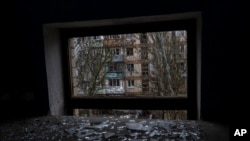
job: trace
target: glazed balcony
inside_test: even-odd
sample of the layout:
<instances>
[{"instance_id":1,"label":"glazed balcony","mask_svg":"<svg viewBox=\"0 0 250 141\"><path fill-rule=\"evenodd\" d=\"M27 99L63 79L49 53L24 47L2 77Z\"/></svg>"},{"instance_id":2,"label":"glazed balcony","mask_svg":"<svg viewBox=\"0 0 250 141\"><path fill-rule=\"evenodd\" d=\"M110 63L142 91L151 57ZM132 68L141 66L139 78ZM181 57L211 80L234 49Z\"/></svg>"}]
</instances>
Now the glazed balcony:
<instances>
[{"instance_id":1,"label":"glazed balcony","mask_svg":"<svg viewBox=\"0 0 250 141\"><path fill-rule=\"evenodd\" d=\"M124 78L124 74L120 72L119 73L115 72L110 72L106 74L105 77L106 78L119 79L123 79Z\"/></svg>"},{"instance_id":2,"label":"glazed balcony","mask_svg":"<svg viewBox=\"0 0 250 141\"><path fill-rule=\"evenodd\" d=\"M105 86L97 88L96 94L124 94L125 92L125 90L123 86Z\"/></svg>"},{"instance_id":3,"label":"glazed balcony","mask_svg":"<svg viewBox=\"0 0 250 141\"><path fill-rule=\"evenodd\" d=\"M124 55L114 55L112 59L112 62L123 62L124 60Z\"/></svg>"}]
</instances>

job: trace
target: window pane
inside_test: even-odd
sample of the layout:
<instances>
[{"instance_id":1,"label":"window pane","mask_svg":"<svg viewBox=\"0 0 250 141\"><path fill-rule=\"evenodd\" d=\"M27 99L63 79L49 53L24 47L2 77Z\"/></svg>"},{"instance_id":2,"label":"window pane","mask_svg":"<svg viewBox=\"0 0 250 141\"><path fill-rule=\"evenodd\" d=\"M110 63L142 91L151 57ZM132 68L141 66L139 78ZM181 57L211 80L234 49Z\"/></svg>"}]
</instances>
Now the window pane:
<instances>
[{"instance_id":1,"label":"window pane","mask_svg":"<svg viewBox=\"0 0 250 141\"><path fill-rule=\"evenodd\" d=\"M116 94L120 96L134 96L138 95L157 96L176 96L187 97L187 34L185 30L181 30L177 31L167 31L129 34L109 35L105 35L69 38L69 44L70 50L71 80L73 96L95 96L104 94L112 96ZM127 90L129 86L133 86L133 92L131 89ZM134 80L132 81L128 81L126 80Z\"/></svg>"},{"instance_id":2,"label":"window pane","mask_svg":"<svg viewBox=\"0 0 250 141\"><path fill-rule=\"evenodd\" d=\"M134 71L134 64L127 64L127 70L130 71Z\"/></svg>"},{"instance_id":3,"label":"window pane","mask_svg":"<svg viewBox=\"0 0 250 141\"><path fill-rule=\"evenodd\" d=\"M128 80L128 87L133 87L134 85L134 80Z\"/></svg>"},{"instance_id":4,"label":"window pane","mask_svg":"<svg viewBox=\"0 0 250 141\"><path fill-rule=\"evenodd\" d=\"M127 56L132 56L133 54L133 48L127 48Z\"/></svg>"}]
</instances>

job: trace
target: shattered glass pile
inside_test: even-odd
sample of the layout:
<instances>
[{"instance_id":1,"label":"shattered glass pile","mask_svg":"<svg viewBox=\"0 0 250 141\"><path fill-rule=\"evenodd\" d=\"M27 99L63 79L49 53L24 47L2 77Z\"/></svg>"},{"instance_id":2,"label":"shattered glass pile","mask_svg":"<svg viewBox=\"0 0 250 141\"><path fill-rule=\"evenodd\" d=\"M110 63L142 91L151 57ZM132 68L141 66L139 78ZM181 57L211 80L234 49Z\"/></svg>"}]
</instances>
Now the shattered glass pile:
<instances>
[{"instance_id":1,"label":"shattered glass pile","mask_svg":"<svg viewBox=\"0 0 250 141\"><path fill-rule=\"evenodd\" d=\"M33 118L23 120L15 121L10 121L7 123L0 123L0 141L67 141L101 141L105 140L110 141L180 141L178 140L185 141L193 141L204 140L204 136L202 126L198 121L164 120L148 120L125 118L105 117L99 118L95 117L91 118L84 117L68 116L47 116L43 117Z\"/></svg>"}]
</instances>

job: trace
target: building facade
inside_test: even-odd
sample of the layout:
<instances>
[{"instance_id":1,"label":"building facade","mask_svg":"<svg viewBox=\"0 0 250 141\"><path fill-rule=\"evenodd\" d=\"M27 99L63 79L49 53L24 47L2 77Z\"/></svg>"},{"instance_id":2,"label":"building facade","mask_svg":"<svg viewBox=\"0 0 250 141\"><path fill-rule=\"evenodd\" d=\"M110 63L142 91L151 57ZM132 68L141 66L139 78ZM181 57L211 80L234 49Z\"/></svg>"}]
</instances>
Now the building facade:
<instances>
[{"instance_id":1,"label":"building facade","mask_svg":"<svg viewBox=\"0 0 250 141\"><path fill-rule=\"evenodd\" d=\"M160 54L156 54L159 49L155 50L156 46L163 46L155 41L156 36L139 33L134 34L108 35L102 36L98 36L75 38L70 39L69 41L71 60L71 66L72 84L74 95L90 96L91 95L123 95L128 96L145 95L158 95L160 87L157 85L162 85L163 82L159 82L158 77L161 71L159 67L160 62L157 63L156 60L159 59ZM175 57L175 66L178 65L182 70L186 70L187 64L187 58L186 33L175 31L173 32L169 32L165 34L164 39L169 45L167 46L174 46L174 52L170 53ZM181 87L178 87L180 93L186 93L186 72L182 74L183 81ZM174 45L173 36L175 40L179 40Z\"/></svg>"}]
</instances>

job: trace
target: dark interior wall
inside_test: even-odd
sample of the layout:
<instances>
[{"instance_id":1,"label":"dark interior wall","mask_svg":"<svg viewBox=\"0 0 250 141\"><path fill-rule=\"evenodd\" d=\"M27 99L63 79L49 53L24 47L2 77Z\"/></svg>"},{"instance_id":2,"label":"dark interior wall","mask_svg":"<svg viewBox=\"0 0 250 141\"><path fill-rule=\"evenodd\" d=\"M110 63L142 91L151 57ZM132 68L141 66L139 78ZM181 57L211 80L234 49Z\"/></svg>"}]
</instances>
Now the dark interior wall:
<instances>
[{"instance_id":1,"label":"dark interior wall","mask_svg":"<svg viewBox=\"0 0 250 141\"><path fill-rule=\"evenodd\" d=\"M239 89L242 90L239 84L242 80L243 63L241 54L244 46L244 31L247 26L245 19L242 15L241 11L235 11L239 3L232 3L224 1L210 0L201 2L197 0L179 0L157 1L159 0L137 2L132 0L120 1L110 0L112 1L102 1L92 0L88 1L74 0L69 1L65 0L53 0L55 1L44 0L34 1L30 0L25 2L11 2L6 6L8 10L2 13L5 21L1 23L3 32L0 32L1 38L1 60L2 64L1 81L2 88L0 98L1 117L24 117L47 114L49 109L47 84L43 40L43 35L42 26L46 23L93 20L97 19L118 18L136 16L143 16L184 12L202 11L202 50L201 111L201 119L214 121L225 122L228 116L234 116L230 110L233 106L240 94Z\"/></svg>"},{"instance_id":2,"label":"dark interior wall","mask_svg":"<svg viewBox=\"0 0 250 141\"><path fill-rule=\"evenodd\" d=\"M203 14L203 23L202 46L202 94L201 98L202 118L206 120L225 122L235 125L245 122L247 118L246 114L247 108L246 87L244 79L246 79L245 61L243 58L245 48L247 44L247 32L249 32L248 23L246 18L250 16L246 16L247 10L242 2L225 2L211 1L206 3Z\"/></svg>"}]
</instances>

